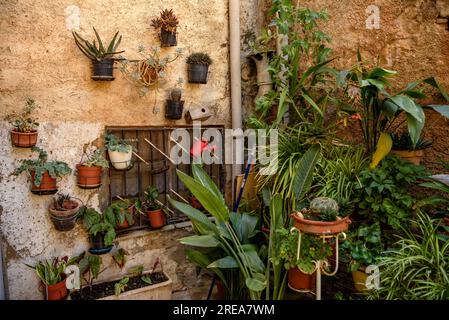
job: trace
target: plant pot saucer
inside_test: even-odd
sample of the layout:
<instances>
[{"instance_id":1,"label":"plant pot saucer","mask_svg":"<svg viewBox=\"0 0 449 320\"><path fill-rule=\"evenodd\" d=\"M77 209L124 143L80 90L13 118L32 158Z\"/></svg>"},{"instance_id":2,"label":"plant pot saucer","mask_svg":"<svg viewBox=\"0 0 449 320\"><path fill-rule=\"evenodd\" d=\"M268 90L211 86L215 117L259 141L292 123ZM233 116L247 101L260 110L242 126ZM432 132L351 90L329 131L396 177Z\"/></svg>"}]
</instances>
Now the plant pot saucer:
<instances>
[{"instance_id":1,"label":"plant pot saucer","mask_svg":"<svg viewBox=\"0 0 449 320\"><path fill-rule=\"evenodd\" d=\"M112 244L111 246L110 246L103 248L90 248L89 251L91 254L96 255L101 255L109 253L112 250L113 246Z\"/></svg>"},{"instance_id":2,"label":"plant pot saucer","mask_svg":"<svg viewBox=\"0 0 449 320\"><path fill-rule=\"evenodd\" d=\"M296 212L291 215L294 220L294 226L299 230L305 233L321 235L332 235L347 231L351 220L347 217L343 218L339 218L335 221L330 222L309 220L303 218Z\"/></svg>"},{"instance_id":3,"label":"plant pot saucer","mask_svg":"<svg viewBox=\"0 0 449 320\"><path fill-rule=\"evenodd\" d=\"M91 79L95 81L111 81L115 80L115 77L113 76L93 76L95 75L91 76Z\"/></svg>"},{"instance_id":4,"label":"plant pot saucer","mask_svg":"<svg viewBox=\"0 0 449 320\"><path fill-rule=\"evenodd\" d=\"M59 191L56 189L52 190L31 190L32 193L36 195L52 195L57 193Z\"/></svg>"}]
</instances>

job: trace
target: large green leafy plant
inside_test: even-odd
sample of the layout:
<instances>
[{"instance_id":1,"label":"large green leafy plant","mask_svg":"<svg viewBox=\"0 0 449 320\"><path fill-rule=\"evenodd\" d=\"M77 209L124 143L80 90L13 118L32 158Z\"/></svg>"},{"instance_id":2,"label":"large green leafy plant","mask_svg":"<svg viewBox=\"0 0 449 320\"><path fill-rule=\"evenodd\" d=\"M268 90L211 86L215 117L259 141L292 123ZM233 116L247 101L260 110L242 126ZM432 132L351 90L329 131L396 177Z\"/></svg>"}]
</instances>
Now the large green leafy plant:
<instances>
[{"instance_id":1,"label":"large green leafy plant","mask_svg":"<svg viewBox=\"0 0 449 320\"><path fill-rule=\"evenodd\" d=\"M31 150L38 153L38 159L26 159L20 160L20 165L13 173L14 175L18 175L24 172L28 172L29 173L34 172L35 174L33 184L40 187L42 181L42 177L45 172L48 172L51 177L55 179L62 176L70 174L72 171L65 162L59 161L48 161L48 153L42 149L38 147L33 147Z\"/></svg>"},{"instance_id":2,"label":"large green leafy plant","mask_svg":"<svg viewBox=\"0 0 449 320\"><path fill-rule=\"evenodd\" d=\"M251 242L258 232L257 225L259 220L257 216L252 216L248 214L241 214L230 211L225 202L224 198L219 189L203 169L196 165L192 167L193 178L178 170L178 177L203 206L215 219L215 223L210 221L204 213L186 204L170 199L170 203L189 217L196 228L198 235L180 239L181 243L191 246L219 251L208 255L199 250L191 251L188 257L199 265L206 267L215 273L223 282L228 289L235 284L226 277L223 270L234 269L233 276L242 278L246 291L251 299L260 299L262 291L266 288L267 282L265 274L265 265L259 255L258 246ZM211 257L218 257L213 261Z\"/></svg>"},{"instance_id":3,"label":"large green leafy plant","mask_svg":"<svg viewBox=\"0 0 449 320\"><path fill-rule=\"evenodd\" d=\"M116 225L116 217L113 210L107 210L102 214L92 208L85 208L81 212L80 216L82 217L83 225L86 229L89 235L96 236L98 233L103 234L104 244L108 246L112 245L114 240L116 237L115 227Z\"/></svg>"}]
</instances>

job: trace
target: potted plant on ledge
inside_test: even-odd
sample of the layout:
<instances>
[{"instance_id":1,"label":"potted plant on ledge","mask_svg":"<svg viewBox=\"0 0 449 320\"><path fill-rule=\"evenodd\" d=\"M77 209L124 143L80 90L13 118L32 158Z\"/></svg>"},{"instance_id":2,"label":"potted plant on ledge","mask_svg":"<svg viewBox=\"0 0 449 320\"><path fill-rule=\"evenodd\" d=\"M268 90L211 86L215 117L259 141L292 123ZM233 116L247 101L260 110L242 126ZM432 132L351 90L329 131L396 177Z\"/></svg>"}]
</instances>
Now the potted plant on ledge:
<instances>
[{"instance_id":1,"label":"potted plant on ledge","mask_svg":"<svg viewBox=\"0 0 449 320\"><path fill-rule=\"evenodd\" d=\"M104 157L104 149L88 150L87 151L87 147L84 151L82 158L79 164L76 165L77 173L77 184L79 188L86 189L90 189L99 188L101 185L102 170L109 167L108 161Z\"/></svg>"},{"instance_id":2,"label":"potted plant on ledge","mask_svg":"<svg viewBox=\"0 0 449 320\"><path fill-rule=\"evenodd\" d=\"M93 70L93 74L91 78L94 80L107 81L111 81L115 79L113 76L113 68L114 62L118 59L113 56L125 52L123 51L116 52L123 36L118 37L119 32L116 33L107 47L104 46L100 37L95 28L93 28L98 43L98 47L95 39L91 42L84 39L76 32L72 32L76 44L83 54L89 58L92 62Z\"/></svg>"},{"instance_id":3,"label":"potted plant on ledge","mask_svg":"<svg viewBox=\"0 0 449 320\"><path fill-rule=\"evenodd\" d=\"M14 127L11 131L11 140L13 145L17 147L27 148L35 146L37 142L38 133L36 128L40 125L35 119L30 116L32 112L39 107L33 99L28 99L24 108L22 112L20 113L13 112L5 117L5 120L9 122Z\"/></svg>"},{"instance_id":4,"label":"potted plant on ledge","mask_svg":"<svg viewBox=\"0 0 449 320\"><path fill-rule=\"evenodd\" d=\"M135 223L134 218L134 212L135 204L128 200L122 200L118 201L115 201L111 203L112 204L105 209L105 214L109 215L114 218L115 222L114 225L117 230L123 229L127 229Z\"/></svg>"},{"instance_id":5,"label":"potted plant on ledge","mask_svg":"<svg viewBox=\"0 0 449 320\"><path fill-rule=\"evenodd\" d=\"M152 20L151 25L153 27L157 30L160 30L160 38L162 47L169 47L177 45L177 28L179 24L179 21L177 17L174 13L172 9L165 9L160 13L160 17Z\"/></svg>"},{"instance_id":6,"label":"potted plant on ledge","mask_svg":"<svg viewBox=\"0 0 449 320\"><path fill-rule=\"evenodd\" d=\"M61 231L69 231L73 229L80 209L81 205L80 201L74 198L67 194L58 194L53 200L48 209L50 214L51 219L54 225L56 230Z\"/></svg>"},{"instance_id":7,"label":"potted plant on ledge","mask_svg":"<svg viewBox=\"0 0 449 320\"><path fill-rule=\"evenodd\" d=\"M32 183L31 192L38 195L53 194L57 192L57 178L71 173L72 171L65 162L57 161L48 161L48 156L47 152L38 147L33 147L31 151L39 153L38 159L26 159L20 160L21 165L13 172L13 175L18 175L26 171L30 174Z\"/></svg>"},{"instance_id":8,"label":"potted plant on ledge","mask_svg":"<svg viewBox=\"0 0 449 320\"><path fill-rule=\"evenodd\" d=\"M158 200L159 192L156 186L149 186L145 192L145 197L144 201L142 205L145 207L147 215L151 228L156 229L162 228L166 223L166 218L161 204Z\"/></svg>"},{"instance_id":9,"label":"potted plant on ledge","mask_svg":"<svg viewBox=\"0 0 449 320\"><path fill-rule=\"evenodd\" d=\"M123 139L119 138L112 134L107 134L105 140L105 146L108 151L109 158L113 167L117 170L129 170L132 166L133 146L129 143L133 140L129 139Z\"/></svg>"},{"instance_id":10,"label":"potted plant on ledge","mask_svg":"<svg viewBox=\"0 0 449 320\"><path fill-rule=\"evenodd\" d=\"M116 237L115 227L116 221L115 217L112 212L107 211L103 214L101 214L93 208L84 208L83 212L81 213L83 224L87 231L90 237L91 247L88 251L92 254L98 255L105 254L111 251L113 247L113 242Z\"/></svg>"},{"instance_id":11,"label":"potted plant on ledge","mask_svg":"<svg viewBox=\"0 0 449 320\"><path fill-rule=\"evenodd\" d=\"M188 82L191 83L206 84L209 70L209 66L212 64L212 60L207 53L193 53L187 58L188 70Z\"/></svg>"}]
</instances>

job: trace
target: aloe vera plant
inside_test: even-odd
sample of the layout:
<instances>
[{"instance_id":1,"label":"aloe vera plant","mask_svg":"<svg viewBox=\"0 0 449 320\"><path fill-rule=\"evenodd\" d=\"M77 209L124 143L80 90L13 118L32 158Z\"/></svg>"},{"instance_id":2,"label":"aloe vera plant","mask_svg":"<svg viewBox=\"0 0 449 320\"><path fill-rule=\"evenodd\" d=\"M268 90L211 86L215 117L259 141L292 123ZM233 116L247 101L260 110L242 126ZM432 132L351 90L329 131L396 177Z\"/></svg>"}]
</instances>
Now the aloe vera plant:
<instances>
[{"instance_id":1,"label":"aloe vera plant","mask_svg":"<svg viewBox=\"0 0 449 320\"><path fill-rule=\"evenodd\" d=\"M105 47L98 33L94 27L93 28L96 38L91 42L90 42L81 37L78 33L72 32L74 39L76 44L83 54L93 61L100 61L108 59L113 61L114 55L119 54L125 51L117 51L118 46L121 42L122 38L118 31L114 36L107 47Z\"/></svg>"}]
</instances>

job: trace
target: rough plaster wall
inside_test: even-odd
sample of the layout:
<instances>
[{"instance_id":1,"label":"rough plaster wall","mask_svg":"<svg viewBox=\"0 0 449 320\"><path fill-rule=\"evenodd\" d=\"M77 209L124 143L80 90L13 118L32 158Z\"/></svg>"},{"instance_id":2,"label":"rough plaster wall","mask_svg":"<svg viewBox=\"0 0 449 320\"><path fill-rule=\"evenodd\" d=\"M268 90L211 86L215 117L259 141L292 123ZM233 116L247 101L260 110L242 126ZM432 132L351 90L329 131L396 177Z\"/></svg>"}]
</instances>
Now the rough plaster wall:
<instances>
[{"instance_id":1,"label":"rough plaster wall","mask_svg":"<svg viewBox=\"0 0 449 320\"><path fill-rule=\"evenodd\" d=\"M80 35L93 40L92 25L96 27L102 37L108 41L118 29L123 36L121 48L129 58L136 58L137 45L154 46L159 44L156 33L148 24L163 8L173 8L180 20L178 48L185 48L185 56L196 51L207 51L214 60L207 85L184 85L186 107L201 105L210 107L215 115L204 123L230 125L228 42L228 2L223 0L165 1L133 0L129 1L95 0L80 1L54 0L50 1L12 0L0 0L0 120L11 111L23 106L27 97L33 97L42 107L36 114L40 124L38 145L49 151L49 158L65 161L73 168L80 159L83 145L101 136L106 125L170 125L185 124L184 120L167 121L164 116L164 103L167 91L181 76L187 83L185 57L169 66L167 82L158 89L156 102L154 90L142 99L135 86L127 81L117 69L114 74L117 80L110 82L95 82L91 80L90 61L78 50L68 29L80 29ZM56 233L46 211L52 196L36 196L30 193L26 176L9 177L17 160L31 156L30 151L11 148L8 123L0 121L0 228L5 250L10 299L41 299L43 294L38 291L38 280L33 271L22 264L31 263L41 259L78 253L88 248L87 235L80 225L68 233ZM174 241L187 232L178 230L148 233L138 238L119 239L120 244L134 254L129 265L144 264L149 267L159 255L164 262L164 267L174 282L174 290L182 290L205 285L194 278L195 268L185 260L184 248ZM59 182L59 190L73 194L96 208L104 202L106 189L94 191L83 191L75 186L75 178L72 174ZM106 255L103 262L107 268L101 277L105 278L118 272L110 263L110 259ZM175 49L171 48L161 52L173 53ZM160 111L153 114L153 105Z\"/></svg>"}]
</instances>

